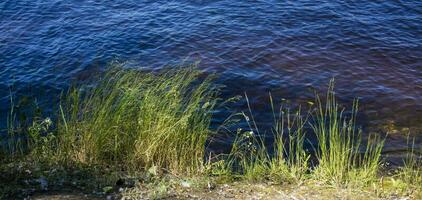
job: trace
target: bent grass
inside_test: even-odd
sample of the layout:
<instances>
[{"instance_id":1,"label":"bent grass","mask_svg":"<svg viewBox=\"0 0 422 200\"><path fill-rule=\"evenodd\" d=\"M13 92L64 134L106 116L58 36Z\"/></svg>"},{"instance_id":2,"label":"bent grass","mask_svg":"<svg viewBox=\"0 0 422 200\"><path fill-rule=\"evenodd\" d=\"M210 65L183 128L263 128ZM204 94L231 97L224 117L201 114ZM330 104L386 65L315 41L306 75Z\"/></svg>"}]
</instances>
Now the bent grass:
<instances>
[{"instance_id":1,"label":"bent grass","mask_svg":"<svg viewBox=\"0 0 422 200\"><path fill-rule=\"evenodd\" d=\"M200 173L204 168L205 147L206 141L212 133L209 129L211 114L215 104L217 91L211 88L211 77L200 79L200 72L194 66L182 67L177 67L154 73L148 73L133 69L126 69L122 66L118 65L113 67L93 86L81 86L70 89L65 95L59 107L57 123L54 132L55 139L41 144L41 139L45 138L40 133L48 131L44 127L45 123L34 121L34 125L25 131L30 141L35 141L34 146L28 146L32 154L50 154L46 157L48 162L63 163L70 165L78 164L87 165L110 166L129 171L141 170L155 167L177 174L193 174ZM36 153L39 146L43 148L43 152Z\"/></svg>"},{"instance_id":2,"label":"bent grass","mask_svg":"<svg viewBox=\"0 0 422 200\"><path fill-rule=\"evenodd\" d=\"M243 178L250 181L257 181L270 180L280 183L284 182L295 183L302 181L306 175L308 170L308 162L310 155L305 151L304 147L305 135L304 126L307 119L302 118L300 109L293 113L288 109L281 105L276 112L275 105L271 93L269 96L274 121L272 131L273 138L272 149L268 148L265 142L266 133L261 133L259 128L254 118L248 97L245 93L246 102L248 105L248 114L242 112L240 114L246 122L248 130L238 129L232 148L227 160L227 169L236 171L233 173L240 173ZM284 138L287 133L287 139Z\"/></svg>"},{"instance_id":3,"label":"bent grass","mask_svg":"<svg viewBox=\"0 0 422 200\"><path fill-rule=\"evenodd\" d=\"M369 138L366 146L362 145L361 140L361 130L356 127L356 117L358 106L357 100L354 101L352 110L349 117L345 116L345 109L340 107L336 99L334 91L334 83L332 79L329 85L329 89L326 95L326 102L324 106L318 95L316 96L317 108L313 123L310 124L317 138L318 144L317 152L316 156L318 160L318 165L314 171L314 177L327 183L335 185L346 185L350 184L363 186L373 181L377 178L377 174L381 159L381 152L384 145L384 140L374 135Z\"/></svg>"},{"instance_id":4,"label":"bent grass","mask_svg":"<svg viewBox=\"0 0 422 200\"><path fill-rule=\"evenodd\" d=\"M168 70L155 74L117 67L107 73L97 86L86 91L72 90L67 101L61 109L62 120L58 127L61 139L61 146L64 146L65 158L69 158L76 162L105 164L114 163L133 170L154 167L184 174L196 173L202 170L205 150L205 143L211 132L208 128L210 123L211 111L215 104L215 97L216 91L210 90L210 77L200 82L199 77L200 73L193 65L188 67Z\"/></svg>"},{"instance_id":5,"label":"bent grass","mask_svg":"<svg viewBox=\"0 0 422 200\"><path fill-rule=\"evenodd\" d=\"M249 114L241 113L247 123L249 130L238 132L228 159L228 168L240 172L245 179L254 181L271 180L279 182L301 183L306 178L311 179L335 186L366 186L377 180L377 175L381 160L381 151L385 141L378 136L372 135L365 146L361 142L361 130L356 127L356 118L358 103L355 101L349 118L345 114L345 109L340 107L334 94L334 81L331 80L324 105L316 93L316 106L303 115L300 108L294 112L283 108L283 104L276 112L273 99L270 93L270 100L273 116L273 127L272 131L274 140L272 152L264 143L265 134L260 133L258 126L254 119L247 95L245 96ZM314 167L310 166L310 153L303 147L307 136L305 129L306 124L310 126L317 139L318 146L314 148L317 163Z\"/></svg>"},{"instance_id":6,"label":"bent grass","mask_svg":"<svg viewBox=\"0 0 422 200\"><path fill-rule=\"evenodd\" d=\"M126 69L122 66L115 66L102 76L96 85L71 88L64 96L59 106L57 123L52 125L50 120L38 118L25 130L15 130L13 108L9 114L9 133L13 137L23 131L28 141L22 142L21 138L11 145L7 153L22 155L29 152L29 156L36 161L71 166L75 165L112 167L134 172L152 169L161 169L176 175L197 175L207 170L215 171L217 175L234 176L250 181L270 181L278 183L293 183L300 184L306 181L317 181L330 186L342 186L363 187L377 183L384 139L374 135L370 136L366 145L361 142L361 131L356 125L358 102L354 101L351 112L347 115L345 109L340 107L334 93L334 81L330 82L325 102L316 93L315 106L304 114L301 109L292 111L282 104L277 109L273 97L269 95L273 118L272 135L274 139L272 145L267 145L265 134L255 121L247 94L245 94L248 111L237 114L246 121L247 126L246 130L238 129L231 151L226 158L214 163L205 163L206 141L214 134L209 128L213 111L217 100L217 91L211 85L211 78L200 78L200 73L194 66L180 67L153 73L147 73L132 69ZM421 163L412 153L396 178L405 183L407 188L422 183ZM308 134L315 134L318 144L314 147L315 155L311 155L304 146ZM312 166L310 162L311 156L315 157L317 164Z\"/></svg>"},{"instance_id":7,"label":"bent grass","mask_svg":"<svg viewBox=\"0 0 422 200\"><path fill-rule=\"evenodd\" d=\"M389 185L388 183L386 187L393 191L397 190L400 193L408 193L410 189L410 191L414 193L413 196L417 199L422 199L422 160L421 156L417 152L415 148L415 139L412 140L412 146L411 150L406 153L406 157L404 159L404 165L399 168L395 176L390 178ZM409 144L409 137L408 142Z\"/></svg>"}]
</instances>

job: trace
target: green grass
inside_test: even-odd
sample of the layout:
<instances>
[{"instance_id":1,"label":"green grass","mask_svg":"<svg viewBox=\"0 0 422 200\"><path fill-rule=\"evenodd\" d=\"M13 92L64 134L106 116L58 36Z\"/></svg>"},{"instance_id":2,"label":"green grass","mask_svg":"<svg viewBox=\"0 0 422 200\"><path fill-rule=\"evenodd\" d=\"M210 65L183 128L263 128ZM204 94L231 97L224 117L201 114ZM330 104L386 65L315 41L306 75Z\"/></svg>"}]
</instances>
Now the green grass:
<instances>
[{"instance_id":1,"label":"green grass","mask_svg":"<svg viewBox=\"0 0 422 200\"><path fill-rule=\"evenodd\" d=\"M193 67L193 66L164 71L157 74L140 72L135 70L124 70L116 68L107 73L97 86L82 93L78 91L71 91L69 103L65 103L63 107L63 119L58 127L63 142L61 146L72 145L66 147L67 158L84 163L116 163L132 169L138 169L156 167L165 169L175 173L196 173L202 170L205 150L205 143L211 132L208 128L210 123L211 111L215 104L215 91L210 91L210 79L206 79L200 82L198 78L201 73Z\"/></svg>"},{"instance_id":2,"label":"green grass","mask_svg":"<svg viewBox=\"0 0 422 200\"><path fill-rule=\"evenodd\" d=\"M358 106L358 102L354 101L351 113L348 118L344 113L346 111L337 102L333 88L334 84L332 79L326 97L325 106L317 94L316 100L317 104L317 111L313 116L314 120L311 124L313 130L317 137L318 143L317 153L318 165L314 172L314 176L318 179L330 184L339 185L345 185L349 184L360 185L365 185L374 181L377 177L378 169L380 165L381 157L381 151L384 144L384 140L380 139L379 136L373 135L369 138L366 146L361 143L361 130L356 127L356 117Z\"/></svg>"},{"instance_id":3,"label":"green grass","mask_svg":"<svg viewBox=\"0 0 422 200\"><path fill-rule=\"evenodd\" d=\"M301 111L300 109L293 113L281 103L277 111L275 108L275 104L271 95L269 94L273 117L273 127L271 133L274 139L272 144L272 148L268 147L265 142L266 133L262 133L255 120L247 95L245 93L245 98L248 105L248 113L243 112L239 114L241 115L248 126L246 130L238 129L232 148L227 160L227 169L234 171L231 173L239 174L243 178L250 181L258 181L269 180L281 183L285 182L292 183L297 183L303 180L309 170L308 163L310 155L305 151L304 146L305 136L304 125L308 119L301 117ZM287 133L287 139L284 137Z\"/></svg>"},{"instance_id":4,"label":"green grass","mask_svg":"<svg viewBox=\"0 0 422 200\"><path fill-rule=\"evenodd\" d=\"M265 133L261 133L254 118L247 96L245 96L248 107L248 113L240 113L248 125L248 130L238 130L237 135L227 161L228 168L241 175L245 179L255 181L270 180L278 182L300 183L306 179L311 179L335 186L366 186L377 181L377 175L381 161L381 151L385 141L378 136L371 134L366 145L361 143L361 130L356 127L356 117L358 105L356 100L349 115L344 114L346 109L340 107L334 94L334 82L331 81L324 101L316 94L316 103L310 102L311 107L308 112L302 113L300 108L296 111L292 111L283 107L283 103L276 111L274 102L270 94L270 101L273 117L273 127L272 132L274 140L272 150L264 143ZM303 146L307 136L305 129L306 124L310 126L317 139L318 145L314 148L317 165L312 168L309 163L310 155Z\"/></svg>"},{"instance_id":5,"label":"green grass","mask_svg":"<svg viewBox=\"0 0 422 200\"><path fill-rule=\"evenodd\" d=\"M132 69L125 69L121 66L114 66L93 86L82 86L71 89L65 94L59 107L56 129L49 133L50 120L34 120L34 124L24 131L28 139L27 146L34 159L45 158L49 162L59 163L107 166L114 166L127 170L139 170L155 167L179 174L195 174L203 170L205 153L205 143L212 132L209 129L212 110L215 104L215 90L210 89L210 77L200 81L200 72L193 66L168 69L155 73L147 73ZM52 136L43 138L42 133Z\"/></svg>"},{"instance_id":6,"label":"green grass","mask_svg":"<svg viewBox=\"0 0 422 200\"><path fill-rule=\"evenodd\" d=\"M102 176L97 172L105 169L109 172L123 171L127 173L149 172L153 171L155 176L164 172L178 177L195 176L204 177L206 173L219 177L226 177L225 181L240 179L252 182L264 182L296 184L315 182L327 186L354 188L377 187L383 182L380 178L381 152L385 140L376 135L371 135L362 143L362 132L356 125L358 102L354 101L350 109L343 108L337 101L334 91L334 81L330 83L324 100L316 93L315 102L309 102L309 110L290 110L285 101L275 102L273 96L269 95L269 103L272 109L272 130L265 132L256 121L247 94L245 97L248 109L233 116L241 118L248 125L242 129L237 129L230 153L215 163L213 158L205 159L207 141L215 133L209 129L212 116L218 97L218 92L212 84L212 77L203 77L195 66L177 67L156 72L144 72L119 65L112 67L99 77L95 84L74 86L62 95L60 103L57 107L57 118L52 119L34 115L31 121L20 122L17 116L13 100L11 110L8 114L9 138L8 146L1 153L2 169L9 169L8 163L13 167L25 163L26 168L47 169L58 167L71 170L86 169L94 169L96 176ZM391 178L392 188L420 190L416 185L422 185L421 160L416 157L414 152L410 152L403 167ZM312 135L316 136L318 144L314 147L312 156L305 147L306 139ZM167 193L169 188L159 183L151 198L160 197ZM10 180L21 183L20 177L13 177L13 173L5 173ZM274 139L271 144L267 139L267 135ZM114 180L119 175L114 175L110 179Z\"/></svg>"},{"instance_id":7,"label":"green grass","mask_svg":"<svg viewBox=\"0 0 422 200\"><path fill-rule=\"evenodd\" d=\"M417 186L418 187L422 187L422 159L417 157L417 153L415 151L415 147L414 145L415 141L413 140L411 151L410 151L406 154L406 158L404 160L404 164L400 169L398 174L403 181L409 185Z\"/></svg>"},{"instance_id":8,"label":"green grass","mask_svg":"<svg viewBox=\"0 0 422 200\"><path fill-rule=\"evenodd\" d=\"M406 153L406 157L404 159L404 165L400 167L394 177L390 179L390 183L389 187L393 190L397 190L401 193L409 192L409 189L415 191L413 195L418 199L422 198L422 160L420 156L416 151L414 144L415 140L413 138L412 149ZM409 137L408 140L409 143Z\"/></svg>"}]
</instances>

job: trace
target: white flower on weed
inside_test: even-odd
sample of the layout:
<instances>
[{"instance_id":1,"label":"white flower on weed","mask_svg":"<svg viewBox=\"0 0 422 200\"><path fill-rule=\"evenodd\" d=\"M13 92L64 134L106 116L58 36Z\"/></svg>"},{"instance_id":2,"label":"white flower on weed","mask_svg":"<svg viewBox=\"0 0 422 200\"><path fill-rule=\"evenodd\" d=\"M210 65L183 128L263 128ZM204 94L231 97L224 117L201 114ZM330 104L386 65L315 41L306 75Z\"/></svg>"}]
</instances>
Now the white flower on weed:
<instances>
[{"instance_id":1,"label":"white flower on weed","mask_svg":"<svg viewBox=\"0 0 422 200\"><path fill-rule=\"evenodd\" d=\"M248 138L252 137L254 134L254 132L252 131L248 131L244 133L245 137Z\"/></svg>"},{"instance_id":2,"label":"white flower on weed","mask_svg":"<svg viewBox=\"0 0 422 200\"><path fill-rule=\"evenodd\" d=\"M248 121L250 120L248 116L245 115L245 120Z\"/></svg>"},{"instance_id":3,"label":"white flower on weed","mask_svg":"<svg viewBox=\"0 0 422 200\"><path fill-rule=\"evenodd\" d=\"M44 123L48 126L50 126L52 124L52 120L48 117L44 119Z\"/></svg>"}]
</instances>

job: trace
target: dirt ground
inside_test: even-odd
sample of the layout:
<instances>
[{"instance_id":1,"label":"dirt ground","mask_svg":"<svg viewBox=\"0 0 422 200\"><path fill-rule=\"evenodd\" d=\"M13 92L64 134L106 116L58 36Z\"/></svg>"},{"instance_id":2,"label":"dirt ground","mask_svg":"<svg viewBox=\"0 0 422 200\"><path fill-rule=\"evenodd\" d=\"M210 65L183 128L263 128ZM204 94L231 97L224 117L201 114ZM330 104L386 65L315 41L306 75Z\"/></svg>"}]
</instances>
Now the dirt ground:
<instances>
[{"instance_id":1,"label":"dirt ground","mask_svg":"<svg viewBox=\"0 0 422 200\"><path fill-rule=\"evenodd\" d=\"M169 189L160 194L153 194L154 192L150 190L139 188L132 190L129 196L127 192L125 196L121 194L117 193L101 196L89 196L81 194L73 194L69 193L65 194L56 193L42 194L37 194L31 197L31 199L44 200L57 200L61 199L68 200L75 200L80 199L85 200L108 199L106 200L119 199L194 199L209 200L220 199L224 200L237 199L244 199L283 200L311 200L340 199L360 200L373 199L396 199L405 200L418 199L412 196L402 197L394 195L390 195L387 197L378 196L374 193L363 192L360 190L329 188L315 185L311 186L286 186L278 185L256 184L233 183L231 184L224 184L211 189L185 188Z\"/></svg>"}]
</instances>

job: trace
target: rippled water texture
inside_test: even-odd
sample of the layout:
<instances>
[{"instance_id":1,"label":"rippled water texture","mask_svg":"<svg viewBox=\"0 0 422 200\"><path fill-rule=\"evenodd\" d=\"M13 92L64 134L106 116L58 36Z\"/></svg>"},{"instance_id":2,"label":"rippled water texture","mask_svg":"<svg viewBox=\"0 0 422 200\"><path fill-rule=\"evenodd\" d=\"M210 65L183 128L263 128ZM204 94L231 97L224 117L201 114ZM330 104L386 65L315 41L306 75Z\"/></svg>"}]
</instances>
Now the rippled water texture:
<instances>
[{"instance_id":1,"label":"rippled water texture","mask_svg":"<svg viewBox=\"0 0 422 200\"><path fill-rule=\"evenodd\" d=\"M233 0L211 1L145 1L121 0L109 1L77 0L72 1L48 0L2 0L0 4L0 82L1 114L8 110L9 86L13 85L13 91L19 94L35 94L39 102L48 102L49 96L55 96L72 81L87 79L112 60L119 59L154 68L171 63L176 63L187 57L201 61L200 68L207 72L216 72L220 77L217 82L225 84L224 95L230 97L247 91L258 115L265 115L266 96L270 90L276 96L291 99L312 99L311 87L323 91L331 77L336 77L336 88L342 101L349 102L355 97L361 97L362 119L370 126L397 126L418 129L422 123L422 1L392 0L363 2L349 1L243 1ZM5 121L3 113L0 120Z\"/></svg>"}]
</instances>

